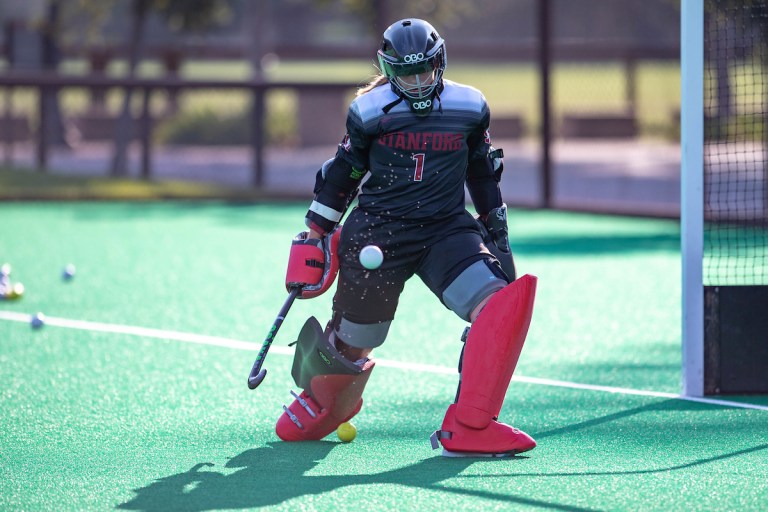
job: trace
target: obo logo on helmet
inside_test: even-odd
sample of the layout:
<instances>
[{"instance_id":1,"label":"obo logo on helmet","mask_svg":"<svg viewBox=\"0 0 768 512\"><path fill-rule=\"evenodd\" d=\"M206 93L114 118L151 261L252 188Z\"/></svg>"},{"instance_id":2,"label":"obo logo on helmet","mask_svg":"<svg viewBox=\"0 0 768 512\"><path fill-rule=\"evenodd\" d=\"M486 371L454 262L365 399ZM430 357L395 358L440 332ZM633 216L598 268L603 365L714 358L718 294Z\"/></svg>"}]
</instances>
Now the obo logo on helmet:
<instances>
[{"instance_id":1,"label":"obo logo on helmet","mask_svg":"<svg viewBox=\"0 0 768 512\"><path fill-rule=\"evenodd\" d=\"M424 54L420 52L421 53L411 54L405 55L403 58L404 62L409 63L413 63L418 62L424 59Z\"/></svg>"}]
</instances>

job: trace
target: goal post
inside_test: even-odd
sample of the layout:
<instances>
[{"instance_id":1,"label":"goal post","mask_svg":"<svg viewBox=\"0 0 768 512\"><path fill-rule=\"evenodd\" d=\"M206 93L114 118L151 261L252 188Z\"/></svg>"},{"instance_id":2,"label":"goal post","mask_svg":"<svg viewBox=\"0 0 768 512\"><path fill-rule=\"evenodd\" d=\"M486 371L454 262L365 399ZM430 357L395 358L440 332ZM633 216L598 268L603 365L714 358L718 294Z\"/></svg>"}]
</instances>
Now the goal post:
<instances>
[{"instance_id":1,"label":"goal post","mask_svg":"<svg viewBox=\"0 0 768 512\"><path fill-rule=\"evenodd\" d=\"M681 226L682 290L682 394L690 396L721 394L768 394L768 0L681 0Z\"/></svg>"},{"instance_id":2,"label":"goal post","mask_svg":"<svg viewBox=\"0 0 768 512\"><path fill-rule=\"evenodd\" d=\"M704 114L703 92L704 50L704 9L702 0L682 0L681 8L681 214L682 294L682 371L682 394L690 396L704 396L704 301L702 264L703 260L704 168Z\"/></svg>"}]
</instances>

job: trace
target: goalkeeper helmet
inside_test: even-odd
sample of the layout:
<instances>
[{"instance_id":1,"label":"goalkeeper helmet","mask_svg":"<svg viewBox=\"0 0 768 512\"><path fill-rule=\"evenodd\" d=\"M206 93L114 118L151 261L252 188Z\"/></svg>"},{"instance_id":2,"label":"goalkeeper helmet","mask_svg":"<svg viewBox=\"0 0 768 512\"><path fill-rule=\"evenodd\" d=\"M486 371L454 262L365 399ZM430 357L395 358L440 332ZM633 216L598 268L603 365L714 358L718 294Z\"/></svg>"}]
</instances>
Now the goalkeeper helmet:
<instances>
[{"instance_id":1,"label":"goalkeeper helmet","mask_svg":"<svg viewBox=\"0 0 768 512\"><path fill-rule=\"evenodd\" d=\"M419 19L404 19L393 24L385 30L381 47L377 53L380 70L389 80L393 91L401 98L407 101L413 112L424 115L431 111L442 88L442 76L447 63L445 44L433 26L427 22Z\"/></svg>"}]
</instances>

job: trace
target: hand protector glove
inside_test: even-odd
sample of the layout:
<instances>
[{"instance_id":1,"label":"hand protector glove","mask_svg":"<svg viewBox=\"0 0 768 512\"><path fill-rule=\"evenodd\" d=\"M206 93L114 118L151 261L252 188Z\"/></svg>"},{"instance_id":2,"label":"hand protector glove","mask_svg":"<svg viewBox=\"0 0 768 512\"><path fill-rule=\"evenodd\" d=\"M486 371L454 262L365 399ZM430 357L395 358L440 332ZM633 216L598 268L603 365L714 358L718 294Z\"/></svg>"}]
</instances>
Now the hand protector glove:
<instances>
[{"instance_id":1,"label":"hand protector glove","mask_svg":"<svg viewBox=\"0 0 768 512\"><path fill-rule=\"evenodd\" d=\"M498 259L502 269L510 279L510 282L516 280L516 271L513 256L510 248L508 236L507 213L507 207L505 203L499 207L492 209L484 220L478 216L476 219L479 226L484 243L491 253Z\"/></svg>"},{"instance_id":2,"label":"hand protector glove","mask_svg":"<svg viewBox=\"0 0 768 512\"><path fill-rule=\"evenodd\" d=\"M302 288L298 298L305 299L317 297L326 291L333 283L338 272L338 244L341 232L341 226L338 227L320 239L308 238L308 232L302 232L293 238L289 259L285 283L288 290L297 287Z\"/></svg>"}]
</instances>

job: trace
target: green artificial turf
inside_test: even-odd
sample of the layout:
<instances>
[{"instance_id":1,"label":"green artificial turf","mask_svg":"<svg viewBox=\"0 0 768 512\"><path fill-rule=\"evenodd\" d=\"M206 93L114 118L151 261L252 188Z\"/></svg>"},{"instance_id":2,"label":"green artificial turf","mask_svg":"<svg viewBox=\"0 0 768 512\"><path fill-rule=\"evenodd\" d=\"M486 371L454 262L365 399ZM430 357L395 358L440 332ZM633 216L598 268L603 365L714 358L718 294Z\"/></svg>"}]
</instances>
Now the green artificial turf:
<instances>
[{"instance_id":1,"label":"green artificial turf","mask_svg":"<svg viewBox=\"0 0 768 512\"><path fill-rule=\"evenodd\" d=\"M510 211L510 231L519 271L539 276L536 306L529 336L500 417L536 437L537 449L508 460L448 459L431 450L428 439L454 395L463 324L416 279L407 284L387 341L374 355L382 361L371 375L362 412L355 418L358 438L347 445L330 436L321 442L283 443L274 435L274 423L295 386L290 376L291 343L308 315L327 321L332 294L294 304L266 361L268 376L255 392L245 386L249 369L286 295L283 280L291 238L302 229L306 205L227 204L218 202L104 203L0 203L0 261L12 264L12 277L27 287L23 299L0 304L0 510L235 510L265 508L277 510L762 510L767 502L768 412L673 399L680 382L680 278L679 225L672 221L519 210ZM39 311L67 323L34 329L19 317ZM553 380L640 390L644 395L557 386ZM115 332L118 326L158 329L142 335ZM215 336L219 346L199 337L191 344L175 333ZM68 282L60 274L68 262L77 266L76 276ZM739 397L743 401L766 404L765 397ZM417 372L415 364L432 365Z\"/></svg>"}]
</instances>

